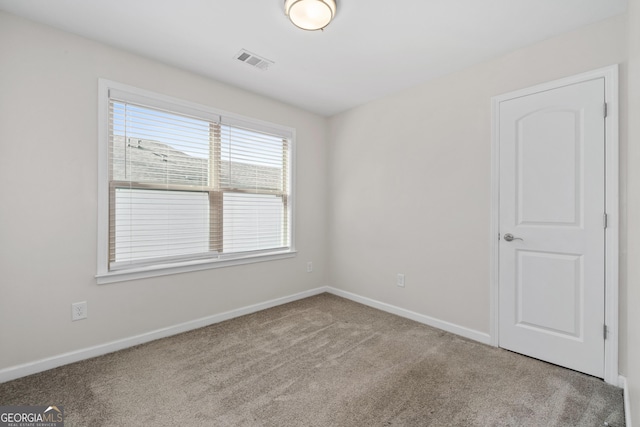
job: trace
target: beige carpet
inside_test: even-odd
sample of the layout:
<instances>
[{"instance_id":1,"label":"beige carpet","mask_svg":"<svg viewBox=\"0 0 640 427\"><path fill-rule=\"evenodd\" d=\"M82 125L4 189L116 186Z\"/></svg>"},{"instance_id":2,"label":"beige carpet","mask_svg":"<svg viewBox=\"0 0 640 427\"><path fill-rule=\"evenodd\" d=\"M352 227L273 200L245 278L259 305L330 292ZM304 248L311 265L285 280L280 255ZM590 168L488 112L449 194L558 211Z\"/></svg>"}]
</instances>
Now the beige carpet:
<instances>
[{"instance_id":1,"label":"beige carpet","mask_svg":"<svg viewBox=\"0 0 640 427\"><path fill-rule=\"evenodd\" d=\"M605 421L611 426L624 426L622 390L607 385L601 380L481 344L327 294L323 294L240 318L6 383L0 385L0 404L64 405L67 426L489 426L603 426Z\"/></svg>"}]
</instances>

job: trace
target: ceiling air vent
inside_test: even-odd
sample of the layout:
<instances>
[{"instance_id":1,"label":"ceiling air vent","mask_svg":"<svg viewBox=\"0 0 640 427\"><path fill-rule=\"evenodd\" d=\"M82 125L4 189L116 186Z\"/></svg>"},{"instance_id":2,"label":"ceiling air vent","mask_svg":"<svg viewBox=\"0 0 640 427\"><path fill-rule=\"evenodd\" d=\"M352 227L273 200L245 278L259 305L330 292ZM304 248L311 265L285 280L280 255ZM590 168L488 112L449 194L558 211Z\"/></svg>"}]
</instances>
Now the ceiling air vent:
<instances>
[{"instance_id":1,"label":"ceiling air vent","mask_svg":"<svg viewBox=\"0 0 640 427\"><path fill-rule=\"evenodd\" d=\"M246 64L264 71L268 69L274 62L265 58L261 57L246 50L243 49L235 55L236 59L245 63Z\"/></svg>"}]
</instances>

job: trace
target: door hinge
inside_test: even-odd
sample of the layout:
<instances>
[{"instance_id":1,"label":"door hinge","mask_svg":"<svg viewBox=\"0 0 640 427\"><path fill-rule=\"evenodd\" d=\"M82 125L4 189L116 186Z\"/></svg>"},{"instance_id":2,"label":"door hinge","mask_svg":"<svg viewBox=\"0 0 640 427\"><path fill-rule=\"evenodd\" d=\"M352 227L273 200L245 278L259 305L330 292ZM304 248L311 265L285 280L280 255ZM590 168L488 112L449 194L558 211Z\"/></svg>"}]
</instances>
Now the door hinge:
<instances>
[{"instance_id":1,"label":"door hinge","mask_svg":"<svg viewBox=\"0 0 640 427\"><path fill-rule=\"evenodd\" d=\"M603 108L603 113L605 119L608 115L608 104L606 103L605 102Z\"/></svg>"},{"instance_id":2,"label":"door hinge","mask_svg":"<svg viewBox=\"0 0 640 427\"><path fill-rule=\"evenodd\" d=\"M603 339L606 340L607 338L608 329L606 324L604 324L603 327Z\"/></svg>"},{"instance_id":3,"label":"door hinge","mask_svg":"<svg viewBox=\"0 0 640 427\"><path fill-rule=\"evenodd\" d=\"M607 213L604 213L603 216L603 225L605 229L608 227L608 217Z\"/></svg>"}]
</instances>

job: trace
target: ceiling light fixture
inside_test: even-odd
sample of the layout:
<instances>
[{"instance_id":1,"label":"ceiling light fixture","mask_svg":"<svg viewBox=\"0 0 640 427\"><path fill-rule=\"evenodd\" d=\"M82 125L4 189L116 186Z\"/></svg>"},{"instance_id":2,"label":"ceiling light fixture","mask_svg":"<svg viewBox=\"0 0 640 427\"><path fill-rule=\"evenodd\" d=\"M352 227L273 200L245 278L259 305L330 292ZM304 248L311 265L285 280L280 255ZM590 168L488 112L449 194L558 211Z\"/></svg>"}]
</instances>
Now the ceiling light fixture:
<instances>
[{"instance_id":1,"label":"ceiling light fixture","mask_svg":"<svg viewBox=\"0 0 640 427\"><path fill-rule=\"evenodd\" d=\"M311 31L322 30L332 21L336 13L336 4L335 0L285 0L285 13L294 25L302 29Z\"/></svg>"}]
</instances>

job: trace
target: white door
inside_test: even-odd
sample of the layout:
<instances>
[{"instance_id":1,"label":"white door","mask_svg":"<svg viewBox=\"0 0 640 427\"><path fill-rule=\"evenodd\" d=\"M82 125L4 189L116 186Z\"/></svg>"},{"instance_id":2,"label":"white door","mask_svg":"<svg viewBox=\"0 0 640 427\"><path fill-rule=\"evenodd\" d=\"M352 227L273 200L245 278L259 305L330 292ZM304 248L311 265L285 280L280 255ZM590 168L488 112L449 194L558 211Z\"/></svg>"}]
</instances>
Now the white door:
<instances>
[{"instance_id":1,"label":"white door","mask_svg":"<svg viewBox=\"0 0 640 427\"><path fill-rule=\"evenodd\" d=\"M604 374L604 335L605 249L605 150L604 77L500 102L499 107L499 246L499 345L507 349L602 378Z\"/></svg>"}]
</instances>

